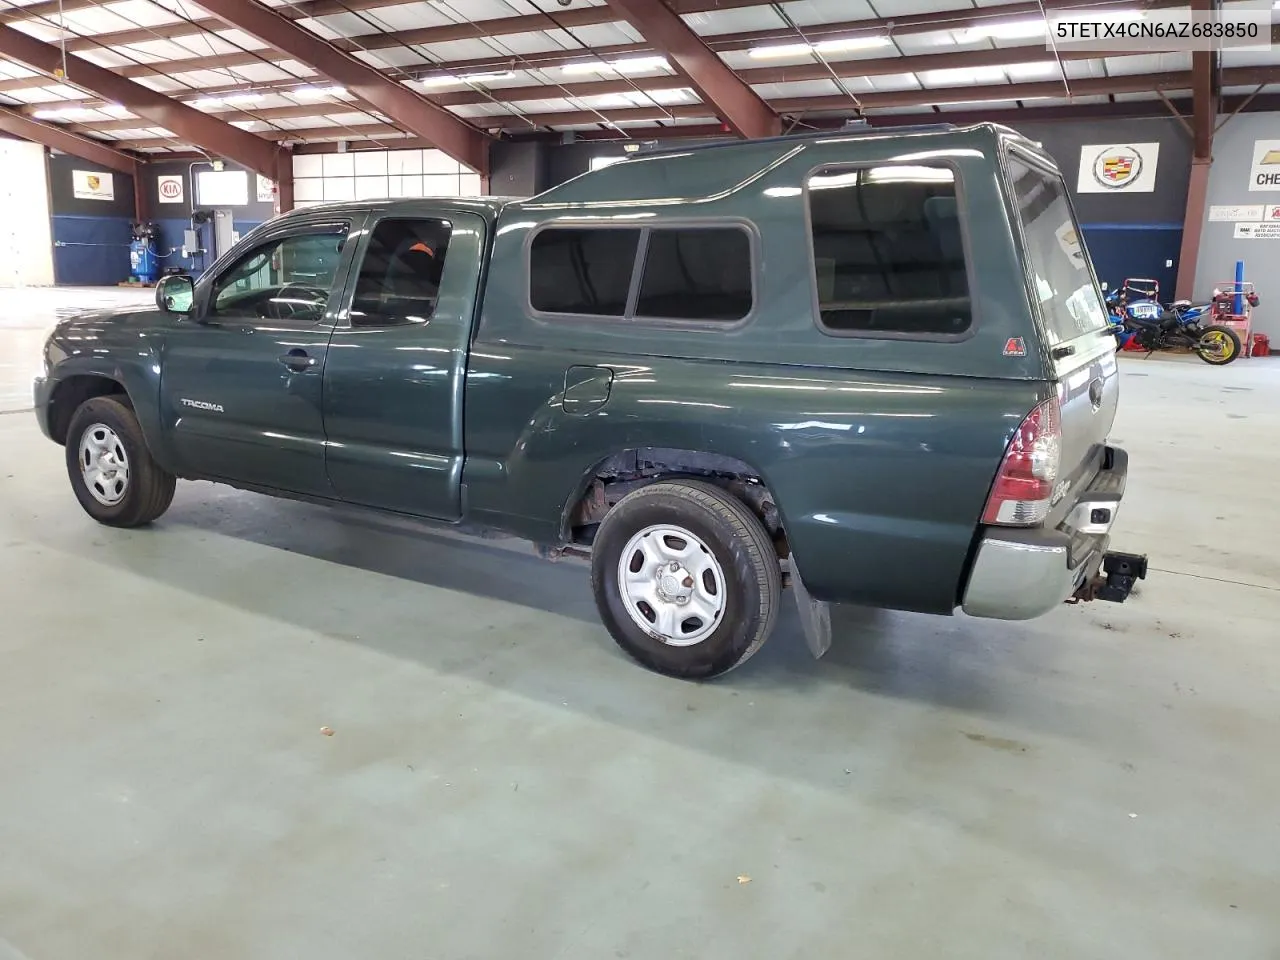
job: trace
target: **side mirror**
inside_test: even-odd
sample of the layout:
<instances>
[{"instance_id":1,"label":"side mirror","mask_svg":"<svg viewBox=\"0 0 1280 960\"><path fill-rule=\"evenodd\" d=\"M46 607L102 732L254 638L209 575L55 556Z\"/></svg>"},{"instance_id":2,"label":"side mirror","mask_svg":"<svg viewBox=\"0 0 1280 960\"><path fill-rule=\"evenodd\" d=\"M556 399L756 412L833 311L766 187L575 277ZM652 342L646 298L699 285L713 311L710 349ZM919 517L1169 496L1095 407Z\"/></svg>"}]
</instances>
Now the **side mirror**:
<instances>
[{"instance_id":1,"label":"side mirror","mask_svg":"<svg viewBox=\"0 0 1280 960\"><path fill-rule=\"evenodd\" d=\"M191 277L183 275L170 275L163 278L156 287L156 305L162 311L184 315L191 313L194 305L194 283Z\"/></svg>"}]
</instances>

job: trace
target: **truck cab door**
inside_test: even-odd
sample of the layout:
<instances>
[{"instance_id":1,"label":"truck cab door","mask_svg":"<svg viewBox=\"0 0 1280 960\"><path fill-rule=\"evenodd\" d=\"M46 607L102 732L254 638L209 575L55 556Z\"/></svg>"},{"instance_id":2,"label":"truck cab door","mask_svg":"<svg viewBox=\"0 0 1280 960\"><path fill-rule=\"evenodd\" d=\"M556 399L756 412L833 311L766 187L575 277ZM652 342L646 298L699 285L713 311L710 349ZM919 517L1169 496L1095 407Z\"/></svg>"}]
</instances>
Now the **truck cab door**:
<instances>
[{"instance_id":1,"label":"truck cab door","mask_svg":"<svg viewBox=\"0 0 1280 960\"><path fill-rule=\"evenodd\" d=\"M370 219L361 238L346 295L349 301L333 333L324 374L324 427L328 438L326 470L337 495L345 501L449 522L461 517L462 416L469 340L477 298L485 227L483 218L463 211L434 209L425 203Z\"/></svg>"},{"instance_id":2,"label":"truck cab door","mask_svg":"<svg viewBox=\"0 0 1280 960\"><path fill-rule=\"evenodd\" d=\"M347 242L353 222L347 217L321 221L286 221L198 284L193 314L174 325L166 335L161 372L162 417L182 474L315 496L333 496L324 467L322 379L342 283L353 254Z\"/></svg>"}]
</instances>

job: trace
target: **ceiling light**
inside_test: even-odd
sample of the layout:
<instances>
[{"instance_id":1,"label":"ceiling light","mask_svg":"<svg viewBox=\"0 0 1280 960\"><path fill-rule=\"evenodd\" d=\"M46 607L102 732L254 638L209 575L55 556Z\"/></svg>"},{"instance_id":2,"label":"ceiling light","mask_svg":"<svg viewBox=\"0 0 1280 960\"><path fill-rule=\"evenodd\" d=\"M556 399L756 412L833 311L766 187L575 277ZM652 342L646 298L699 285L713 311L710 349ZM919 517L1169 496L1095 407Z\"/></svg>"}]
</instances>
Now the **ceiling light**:
<instances>
[{"instance_id":1,"label":"ceiling light","mask_svg":"<svg viewBox=\"0 0 1280 960\"><path fill-rule=\"evenodd\" d=\"M226 101L219 97L203 97L189 102L189 106L201 110L218 108L225 105Z\"/></svg>"},{"instance_id":2,"label":"ceiling light","mask_svg":"<svg viewBox=\"0 0 1280 960\"><path fill-rule=\"evenodd\" d=\"M609 66L621 73L630 73L661 69L671 69L666 57L658 56L645 56L628 58L611 61Z\"/></svg>"},{"instance_id":3,"label":"ceiling light","mask_svg":"<svg viewBox=\"0 0 1280 960\"><path fill-rule=\"evenodd\" d=\"M1030 63L1012 64L1004 68L1011 77L1025 78L1050 76L1059 73L1059 65L1054 61L1039 61Z\"/></svg>"},{"instance_id":4,"label":"ceiling light","mask_svg":"<svg viewBox=\"0 0 1280 960\"><path fill-rule=\"evenodd\" d=\"M864 36L820 41L814 45L814 49L818 54L840 52L889 46L892 40L884 36Z\"/></svg>"},{"instance_id":5,"label":"ceiling light","mask_svg":"<svg viewBox=\"0 0 1280 960\"><path fill-rule=\"evenodd\" d=\"M232 105L259 101L263 98L262 94L249 92L228 95L222 98L222 102L228 105Z\"/></svg>"},{"instance_id":6,"label":"ceiling light","mask_svg":"<svg viewBox=\"0 0 1280 960\"><path fill-rule=\"evenodd\" d=\"M459 83L478 83L495 80L513 78L516 74L512 71L504 71L502 72L490 72L474 73L455 76L449 75L441 75L424 78L420 82L424 87L436 87Z\"/></svg>"},{"instance_id":7,"label":"ceiling light","mask_svg":"<svg viewBox=\"0 0 1280 960\"><path fill-rule=\"evenodd\" d=\"M810 55L813 49L809 44L801 43L799 44L786 44L749 48L748 57L759 59L788 57Z\"/></svg>"},{"instance_id":8,"label":"ceiling light","mask_svg":"<svg viewBox=\"0 0 1280 960\"><path fill-rule=\"evenodd\" d=\"M515 77L514 71L501 71L499 72L487 72L467 74L461 75L459 79L465 82L481 82L510 79Z\"/></svg>"},{"instance_id":9,"label":"ceiling light","mask_svg":"<svg viewBox=\"0 0 1280 960\"><path fill-rule=\"evenodd\" d=\"M926 71L920 75L926 80L926 85L952 83L957 84L980 83L997 83L1005 81L1004 69L1000 67L979 67L977 68L957 68Z\"/></svg>"},{"instance_id":10,"label":"ceiling light","mask_svg":"<svg viewBox=\"0 0 1280 960\"><path fill-rule=\"evenodd\" d=\"M61 119L70 119L91 112L85 108L75 107L62 108L36 111L33 115L36 119L54 120Z\"/></svg>"},{"instance_id":11,"label":"ceiling light","mask_svg":"<svg viewBox=\"0 0 1280 960\"><path fill-rule=\"evenodd\" d=\"M607 62L601 61L582 61L564 65L562 69L565 73L573 74L600 73L612 70L621 73L634 73L671 68L665 57L657 56L644 56L619 59Z\"/></svg>"},{"instance_id":12,"label":"ceiling light","mask_svg":"<svg viewBox=\"0 0 1280 960\"><path fill-rule=\"evenodd\" d=\"M338 86L329 86L317 87L308 85L296 88L290 92L295 96L308 99L343 96L346 92L345 88Z\"/></svg>"},{"instance_id":13,"label":"ceiling light","mask_svg":"<svg viewBox=\"0 0 1280 960\"><path fill-rule=\"evenodd\" d=\"M892 41L886 36L856 36L823 40L813 44L803 43L774 45L749 48L748 55L753 58L760 59L803 56L815 53L821 54L843 52L888 46Z\"/></svg>"},{"instance_id":14,"label":"ceiling light","mask_svg":"<svg viewBox=\"0 0 1280 960\"><path fill-rule=\"evenodd\" d=\"M963 30L957 31L960 42L969 42L988 38L999 39L1024 39L1044 36L1048 25L1043 18L1001 23L979 24Z\"/></svg>"}]
</instances>

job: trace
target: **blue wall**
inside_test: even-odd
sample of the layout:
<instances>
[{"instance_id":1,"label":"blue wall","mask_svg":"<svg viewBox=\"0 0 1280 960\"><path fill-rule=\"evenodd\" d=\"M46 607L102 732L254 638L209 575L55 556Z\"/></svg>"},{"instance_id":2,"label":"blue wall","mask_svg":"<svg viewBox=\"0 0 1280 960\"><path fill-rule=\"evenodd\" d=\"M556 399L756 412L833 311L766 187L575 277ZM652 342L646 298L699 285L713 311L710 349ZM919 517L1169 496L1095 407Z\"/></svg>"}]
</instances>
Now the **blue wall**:
<instances>
[{"instance_id":1,"label":"blue wall","mask_svg":"<svg viewBox=\"0 0 1280 960\"><path fill-rule=\"evenodd\" d=\"M128 279L131 272L129 256L130 226L135 210L135 185L131 176L117 171L103 171L86 161L61 154L49 156L50 205L55 282L59 284L113 286ZM111 174L114 196L112 200L82 199L74 197L72 170L89 170Z\"/></svg>"},{"instance_id":2,"label":"blue wall","mask_svg":"<svg viewBox=\"0 0 1280 960\"><path fill-rule=\"evenodd\" d=\"M129 244L131 239L130 217L59 215L52 216L52 230L55 280L58 284L81 285L114 285L130 276Z\"/></svg>"},{"instance_id":3,"label":"blue wall","mask_svg":"<svg viewBox=\"0 0 1280 960\"><path fill-rule=\"evenodd\" d=\"M1174 297L1174 288L1183 230L1181 223L1156 223L1144 224L1122 223L1082 223L1085 244L1099 278L1114 289L1127 278L1146 278L1159 280L1161 301L1171 301Z\"/></svg>"}]
</instances>

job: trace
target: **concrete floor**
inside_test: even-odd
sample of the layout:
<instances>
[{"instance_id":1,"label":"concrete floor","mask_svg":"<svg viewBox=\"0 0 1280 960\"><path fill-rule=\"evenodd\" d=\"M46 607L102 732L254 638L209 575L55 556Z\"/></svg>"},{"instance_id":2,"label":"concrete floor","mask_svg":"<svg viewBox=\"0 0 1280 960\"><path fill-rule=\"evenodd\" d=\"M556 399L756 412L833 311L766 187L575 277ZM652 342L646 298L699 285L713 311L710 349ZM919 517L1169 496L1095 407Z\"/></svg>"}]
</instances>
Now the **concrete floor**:
<instances>
[{"instance_id":1,"label":"concrete floor","mask_svg":"<svg viewBox=\"0 0 1280 960\"><path fill-rule=\"evenodd\" d=\"M1243 361L1230 367L1125 358L1124 406L1114 435L1132 452L1133 482L1118 524L1118 546L1150 553L1153 573L1129 604L1066 608L1026 626L841 609L829 657L809 661L791 612L758 658L720 683L696 686L656 677L625 660L598 625L581 566L545 564L494 544L465 542L200 484L181 484L173 510L151 531L116 532L89 522L68 490L59 449L41 439L28 412L0 416L0 959L54 960L172 958L734 958L1272 958L1280 951L1280 710L1280 523L1274 497L1280 417L1280 361ZM0 328L0 358L13 363L16 336Z\"/></svg>"}]
</instances>

